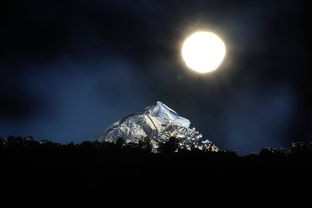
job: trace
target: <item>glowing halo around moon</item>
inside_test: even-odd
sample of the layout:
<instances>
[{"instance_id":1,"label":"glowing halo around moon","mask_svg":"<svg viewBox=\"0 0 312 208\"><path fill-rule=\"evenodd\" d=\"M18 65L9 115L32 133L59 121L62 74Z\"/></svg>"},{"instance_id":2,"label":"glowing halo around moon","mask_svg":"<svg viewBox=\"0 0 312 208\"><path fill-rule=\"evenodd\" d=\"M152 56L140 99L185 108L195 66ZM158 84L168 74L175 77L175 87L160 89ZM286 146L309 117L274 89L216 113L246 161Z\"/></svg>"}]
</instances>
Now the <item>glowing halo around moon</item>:
<instances>
[{"instance_id":1,"label":"glowing halo around moon","mask_svg":"<svg viewBox=\"0 0 312 208\"><path fill-rule=\"evenodd\" d=\"M187 66L191 69L199 73L205 73L213 71L217 69L220 65L225 57L226 51L225 45L221 38L220 38L215 34L211 32L206 32L200 31L202 32L196 32L191 35L185 40L183 44L181 53L184 61Z\"/></svg>"}]
</instances>

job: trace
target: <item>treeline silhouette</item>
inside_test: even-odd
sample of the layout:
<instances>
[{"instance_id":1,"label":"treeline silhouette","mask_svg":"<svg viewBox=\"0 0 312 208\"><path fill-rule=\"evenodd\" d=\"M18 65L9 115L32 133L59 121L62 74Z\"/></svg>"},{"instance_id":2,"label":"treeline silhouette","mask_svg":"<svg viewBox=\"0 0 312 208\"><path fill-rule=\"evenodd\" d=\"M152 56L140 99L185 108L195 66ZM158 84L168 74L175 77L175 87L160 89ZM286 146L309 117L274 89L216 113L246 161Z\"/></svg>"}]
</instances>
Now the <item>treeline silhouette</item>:
<instances>
[{"instance_id":1,"label":"treeline silhouette","mask_svg":"<svg viewBox=\"0 0 312 208\"><path fill-rule=\"evenodd\" d=\"M49 193L61 197L94 196L105 193L132 192L133 189L148 190L169 185L173 187L200 186L205 188L218 187L222 184L228 186L240 186L243 181L251 180L254 186L260 186L264 183L284 184L296 182L305 183L311 182L310 178L312 157L312 144L294 143L288 147L281 149L267 148L263 149L257 154L252 153L245 156L240 156L232 151L224 151L214 152L202 151L194 148L190 151L179 149L177 139L171 137L168 142L161 145L157 154L151 152L152 148L148 140L135 144L125 144L121 138L116 143L93 141L86 141L78 144L72 143L64 144L56 143L46 140L37 141L30 137L9 137L0 139L0 163L1 169L0 174L2 182L0 188L8 194L27 193L45 194Z\"/></svg>"}]
</instances>

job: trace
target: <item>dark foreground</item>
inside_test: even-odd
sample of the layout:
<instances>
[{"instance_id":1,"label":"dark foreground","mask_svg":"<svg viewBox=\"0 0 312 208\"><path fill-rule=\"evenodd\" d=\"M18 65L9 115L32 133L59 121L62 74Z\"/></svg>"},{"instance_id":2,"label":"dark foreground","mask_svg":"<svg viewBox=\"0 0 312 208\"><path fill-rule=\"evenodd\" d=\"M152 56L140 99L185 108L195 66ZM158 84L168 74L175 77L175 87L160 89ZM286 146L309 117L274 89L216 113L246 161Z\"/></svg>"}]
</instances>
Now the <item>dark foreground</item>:
<instances>
[{"instance_id":1,"label":"dark foreground","mask_svg":"<svg viewBox=\"0 0 312 208\"><path fill-rule=\"evenodd\" d=\"M129 196L140 197L147 195L155 197L170 196L179 193L180 198L189 197L190 195L219 196L231 195L241 193L242 197L263 189L262 197L266 197L270 192L273 197L276 193L290 194L310 194L311 185L312 145L299 143L294 144L288 148L280 150L272 149L263 149L258 155L252 154L240 158L235 152L227 151L214 153L195 150L191 151L182 151L175 153L176 146L174 138L161 147L161 153L157 154L150 153L150 147L144 143L124 147L121 140L117 144L94 142L84 142L80 144L59 144L46 141L39 142L27 137L11 137L0 140L1 193L2 198L13 196L17 198L25 196L38 198L47 197L54 199L100 199L112 196Z\"/></svg>"}]
</instances>

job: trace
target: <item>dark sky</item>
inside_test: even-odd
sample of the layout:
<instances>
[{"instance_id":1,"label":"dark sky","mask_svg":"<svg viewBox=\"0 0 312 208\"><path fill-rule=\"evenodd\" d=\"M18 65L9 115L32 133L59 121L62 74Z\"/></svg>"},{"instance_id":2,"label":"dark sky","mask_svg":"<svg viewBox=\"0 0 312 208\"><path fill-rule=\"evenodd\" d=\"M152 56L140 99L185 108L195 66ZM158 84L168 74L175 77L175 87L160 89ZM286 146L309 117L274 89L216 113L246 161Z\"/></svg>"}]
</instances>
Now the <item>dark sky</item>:
<instances>
[{"instance_id":1,"label":"dark sky","mask_svg":"<svg viewBox=\"0 0 312 208\"><path fill-rule=\"evenodd\" d=\"M129 114L143 109L159 100L166 104L191 121L193 126L222 148L232 149L243 153L258 151L264 146L283 147L296 140L310 141L312 134L310 59L307 44L310 39L307 2L296 0L267 1L227 0L174 0L159 1L153 0L130 1L122 0L53 0L33 0L23 1L12 0L1 2L0 11L0 136L18 135L25 136L31 135L38 139L45 138L60 142L80 141L93 139L111 123ZM181 59L180 50L182 41L191 33L198 30L206 30L216 32L226 42L227 55L219 70L203 75L196 74L187 69Z\"/></svg>"}]
</instances>

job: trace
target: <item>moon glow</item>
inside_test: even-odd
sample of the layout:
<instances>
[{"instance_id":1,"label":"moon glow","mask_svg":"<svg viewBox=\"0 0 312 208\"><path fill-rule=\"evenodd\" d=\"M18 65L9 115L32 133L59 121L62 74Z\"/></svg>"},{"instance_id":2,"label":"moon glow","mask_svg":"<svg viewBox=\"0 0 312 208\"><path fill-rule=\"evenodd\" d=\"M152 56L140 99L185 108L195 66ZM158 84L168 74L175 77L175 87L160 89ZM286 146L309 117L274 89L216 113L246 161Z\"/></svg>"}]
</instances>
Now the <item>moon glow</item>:
<instances>
[{"instance_id":1,"label":"moon glow","mask_svg":"<svg viewBox=\"0 0 312 208\"><path fill-rule=\"evenodd\" d=\"M225 56L226 50L225 45L221 38L215 34L211 32L195 32L186 39L183 44L181 53L185 63L190 69L195 71L199 73L205 73L213 71L217 69L222 62Z\"/></svg>"}]
</instances>

